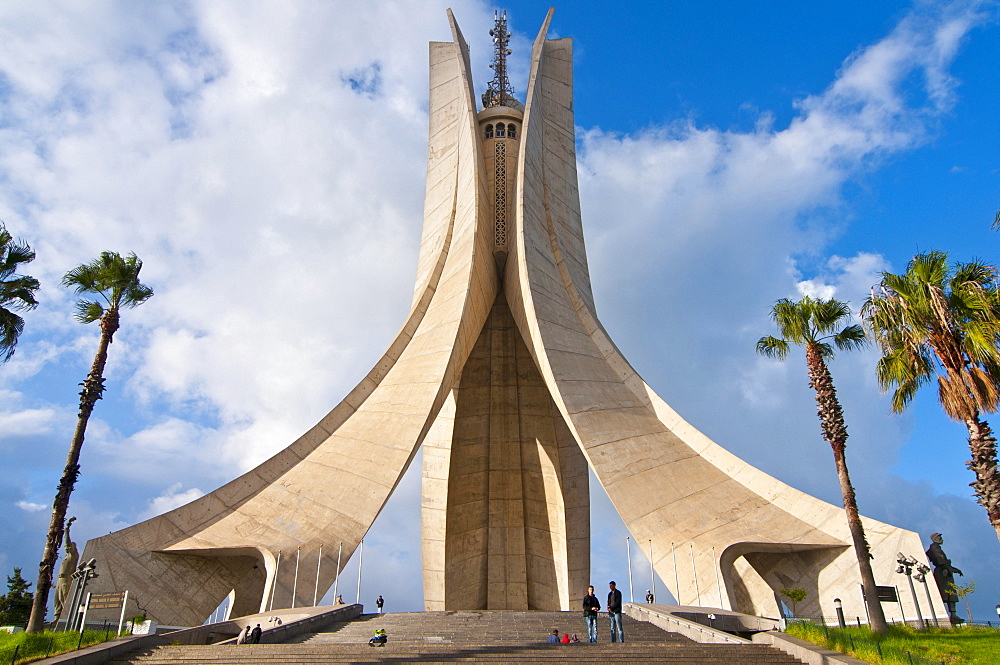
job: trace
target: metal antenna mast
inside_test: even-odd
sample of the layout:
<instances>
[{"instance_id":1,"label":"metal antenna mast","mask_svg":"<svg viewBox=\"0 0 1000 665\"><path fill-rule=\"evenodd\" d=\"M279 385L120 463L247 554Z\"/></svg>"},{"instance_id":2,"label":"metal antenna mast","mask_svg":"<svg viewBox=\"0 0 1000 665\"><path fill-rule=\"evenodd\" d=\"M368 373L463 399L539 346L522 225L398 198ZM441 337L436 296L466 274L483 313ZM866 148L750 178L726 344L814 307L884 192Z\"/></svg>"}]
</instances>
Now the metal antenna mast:
<instances>
[{"instance_id":1,"label":"metal antenna mast","mask_svg":"<svg viewBox=\"0 0 1000 665\"><path fill-rule=\"evenodd\" d=\"M512 53L509 47L510 34L507 29L507 21L506 10L501 14L495 10L495 26L489 33L493 38L494 46L494 61L490 66L494 71L494 76L482 98L484 108L503 106L515 106L517 103L514 97L513 90L507 75L507 56Z\"/></svg>"}]
</instances>

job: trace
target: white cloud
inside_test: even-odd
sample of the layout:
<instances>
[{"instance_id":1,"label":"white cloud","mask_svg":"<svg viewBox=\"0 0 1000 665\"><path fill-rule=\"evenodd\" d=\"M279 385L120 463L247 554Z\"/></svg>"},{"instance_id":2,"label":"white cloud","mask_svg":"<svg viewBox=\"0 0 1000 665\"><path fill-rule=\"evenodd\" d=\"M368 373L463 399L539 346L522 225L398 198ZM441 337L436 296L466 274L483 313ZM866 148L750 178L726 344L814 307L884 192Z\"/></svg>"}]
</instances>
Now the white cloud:
<instances>
[{"instance_id":1,"label":"white cloud","mask_svg":"<svg viewBox=\"0 0 1000 665\"><path fill-rule=\"evenodd\" d=\"M857 314L862 304L869 294L871 287L880 281L882 273L889 271L889 267L883 256L865 252L860 252L853 257L846 258L835 255L829 258L813 278L800 281L795 285L800 294L820 298L834 298L851 303L853 311Z\"/></svg>"},{"instance_id":2,"label":"white cloud","mask_svg":"<svg viewBox=\"0 0 1000 665\"><path fill-rule=\"evenodd\" d=\"M170 486L165 493L150 500L148 507L144 512L140 514L139 519L144 520L164 513L186 504L202 496L204 492L197 488L193 487L182 491L183 485L179 482Z\"/></svg>"},{"instance_id":3,"label":"white cloud","mask_svg":"<svg viewBox=\"0 0 1000 665\"><path fill-rule=\"evenodd\" d=\"M36 503L25 501L19 501L14 504L23 510L30 512L37 512L45 510L49 507L44 504Z\"/></svg>"},{"instance_id":4,"label":"white cloud","mask_svg":"<svg viewBox=\"0 0 1000 665\"><path fill-rule=\"evenodd\" d=\"M53 409L47 408L45 409L28 409L16 412L0 412L0 431L15 432L21 436L31 436L51 432L52 424L58 413Z\"/></svg>"}]
</instances>

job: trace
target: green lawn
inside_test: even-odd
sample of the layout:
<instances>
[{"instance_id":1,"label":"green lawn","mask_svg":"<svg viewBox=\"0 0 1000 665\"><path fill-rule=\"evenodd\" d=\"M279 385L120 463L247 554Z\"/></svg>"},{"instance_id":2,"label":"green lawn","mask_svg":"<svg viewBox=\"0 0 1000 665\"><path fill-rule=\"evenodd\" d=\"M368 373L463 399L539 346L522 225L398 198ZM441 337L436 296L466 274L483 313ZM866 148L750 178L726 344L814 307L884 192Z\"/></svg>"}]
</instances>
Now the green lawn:
<instances>
[{"instance_id":1,"label":"green lawn","mask_svg":"<svg viewBox=\"0 0 1000 665\"><path fill-rule=\"evenodd\" d=\"M47 631L40 633L30 634L23 632L13 634L5 632L0 632L0 664L5 665L11 663L16 647L17 655L16 663L26 663L33 660L69 651L75 650L80 639L80 634L76 632L56 632ZM105 641L105 631L88 631L83 634L82 646L94 644ZM116 636L112 633L108 639L112 639Z\"/></svg>"},{"instance_id":2,"label":"green lawn","mask_svg":"<svg viewBox=\"0 0 1000 665\"><path fill-rule=\"evenodd\" d=\"M891 626L888 636L876 636L866 627L830 628L808 623L788 624L786 632L790 635L845 653L874 664L887 663L909 665L907 651L918 657L938 663L972 665L993 665L997 663L1000 652L1000 630L976 627L960 627L952 629L932 628L925 631L917 631L909 627ZM880 646L882 655L878 653Z\"/></svg>"}]
</instances>

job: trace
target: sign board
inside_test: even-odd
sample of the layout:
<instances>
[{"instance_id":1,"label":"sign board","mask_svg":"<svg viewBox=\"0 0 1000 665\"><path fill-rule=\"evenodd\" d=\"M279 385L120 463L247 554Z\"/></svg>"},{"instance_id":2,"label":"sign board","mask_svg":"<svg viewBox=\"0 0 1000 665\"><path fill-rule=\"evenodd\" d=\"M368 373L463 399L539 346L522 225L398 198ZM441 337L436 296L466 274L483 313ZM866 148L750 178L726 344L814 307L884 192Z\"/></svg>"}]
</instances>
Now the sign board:
<instances>
[{"instance_id":1,"label":"sign board","mask_svg":"<svg viewBox=\"0 0 1000 665\"><path fill-rule=\"evenodd\" d=\"M91 595L87 607L88 611L99 610L109 610L122 608L125 596L125 592L119 593L100 593Z\"/></svg>"},{"instance_id":2,"label":"sign board","mask_svg":"<svg viewBox=\"0 0 1000 665\"><path fill-rule=\"evenodd\" d=\"M876 586L879 602L893 602L898 603L899 601L897 590L894 586Z\"/></svg>"}]
</instances>

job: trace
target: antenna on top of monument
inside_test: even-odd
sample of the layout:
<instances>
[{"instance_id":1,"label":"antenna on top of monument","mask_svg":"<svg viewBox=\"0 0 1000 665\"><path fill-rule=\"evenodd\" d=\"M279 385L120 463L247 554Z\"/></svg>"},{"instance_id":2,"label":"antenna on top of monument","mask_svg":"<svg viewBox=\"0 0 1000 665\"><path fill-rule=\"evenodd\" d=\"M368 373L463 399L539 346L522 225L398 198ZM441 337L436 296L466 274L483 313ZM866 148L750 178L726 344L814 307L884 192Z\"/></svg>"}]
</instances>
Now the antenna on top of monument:
<instances>
[{"instance_id":1,"label":"antenna on top of monument","mask_svg":"<svg viewBox=\"0 0 1000 665\"><path fill-rule=\"evenodd\" d=\"M503 106L514 107L521 106L514 97L512 88L507 75L507 56L512 53L509 47L510 34L507 28L507 19L506 10L502 13L495 11L495 26L489 33L493 39L494 45L494 60L490 66L494 71L494 76L482 98L484 108Z\"/></svg>"}]
</instances>

